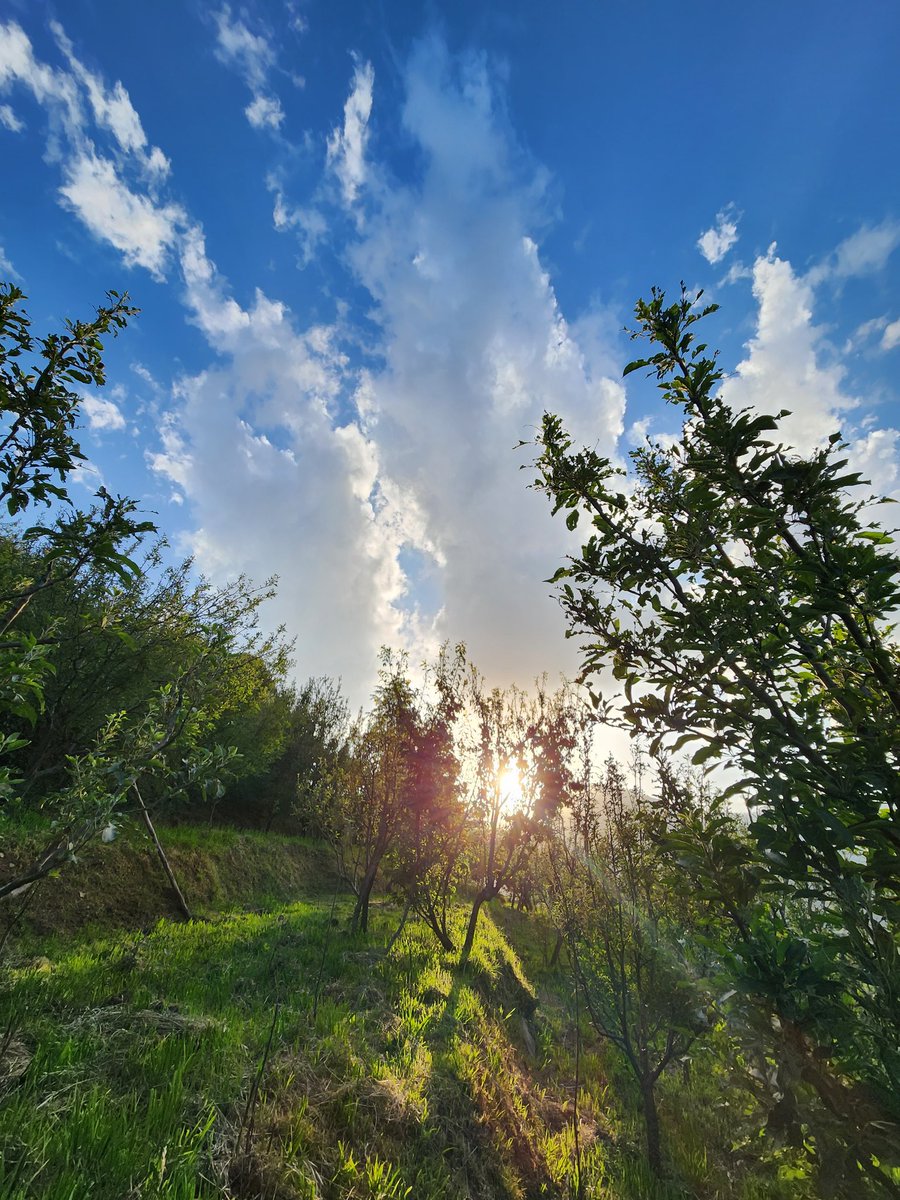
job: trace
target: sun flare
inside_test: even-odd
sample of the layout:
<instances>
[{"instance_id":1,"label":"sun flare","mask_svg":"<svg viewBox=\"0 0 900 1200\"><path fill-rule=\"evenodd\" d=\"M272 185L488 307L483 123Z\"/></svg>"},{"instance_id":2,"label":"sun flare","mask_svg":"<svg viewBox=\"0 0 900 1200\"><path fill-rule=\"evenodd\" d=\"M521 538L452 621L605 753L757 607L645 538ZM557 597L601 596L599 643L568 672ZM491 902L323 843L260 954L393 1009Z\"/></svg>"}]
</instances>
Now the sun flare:
<instances>
[{"instance_id":1,"label":"sun flare","mask_svg":"<svg viewBox=\"0 0 900 1200\"><path fill-rule=\"evenodd\" d=\"M508 764L498 775L498 782L500 793L504 807L511 809L521 809L524 804L524 797L521 780L517 767L513 764Z\"/></svg>"}]
</instances>

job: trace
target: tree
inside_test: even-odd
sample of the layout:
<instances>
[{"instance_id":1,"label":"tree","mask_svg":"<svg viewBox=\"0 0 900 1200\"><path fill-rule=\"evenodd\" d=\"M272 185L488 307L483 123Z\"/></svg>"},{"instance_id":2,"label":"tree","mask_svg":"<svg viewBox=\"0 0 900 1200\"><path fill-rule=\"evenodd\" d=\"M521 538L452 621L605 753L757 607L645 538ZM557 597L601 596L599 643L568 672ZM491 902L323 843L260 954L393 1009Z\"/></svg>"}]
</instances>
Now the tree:
<instances>
[{"instance_id":1,"label":"tree","mask_svg":"<svg viewBox=\"0 0 900 1200\"><path fill-rule=\"evenodd\" d=\"M444 647L433 665L423 664L423 681L416 685L410 678L407 655L383 649L372 711L353 722L343 762L327 781L333 814L333 834L343 874L358 895L350 928L366 932L370 898L379 873L389 866L394 888L406 899L406 912L413 908L425 918L444 945L451 944L447 925L450 891L456 880L456 850L451 847L452 831L459 832L455 796L457 767L453 727L460 706L459 687L465 664L464 647Z\"/></svg>"},{"instance_id":2,"label":"tree","mask_svg":"<svg viewBox=\"0 0 900 1200\"><path fill-rule=\"evenodd\" d=\"M900 1089L897 851L900 846L900 659L892 625L900 596L899 561L889 535L867 521L859 474L849 471L840 434L804 458L778 441L779 417L729 408L720 386L723 376L693 327L716 308L699 309L686 292L672 305L658 291L636 305L637 336L648 340L655 353L628 365L626 373L647 367L667 400L685 414L681 437L669 446L648 441L631 454L632 476L626 488L617 482L626 472L590 449L576 450L559 417L546 413L538 443L536 483L573 530L584 514L591 526L581 551L555 574L571 633L583 639L583 677L592 680L599 711L647 737L653 752L700 743L692 762L707 769L730 766L738 777L726 793L747 803L751 834L776 886L808 902L815 926L807 932L841 977L832 1017L857 1036L828 1048L842 1070L865 1077L886 1110L895 1110ZM603 699L595 680L610 669L622 690Z\"/></svg>"},{"instance_id":3,"label":"tree","mask_svg":"<svg viewBox=\"0 0 900 1200\"><path fill-rule=\"evenodd\" d=\"M36 860L0 882L0 900L19 895L70 861L107 825L135 794L170 880L174 881L139 791L145 780L157 780L170 796L195 785L215 786L230 757L229 751L218 747L209 750L194 743L196 707L190 702L191 677L182 677L175 685L161 688L138 718L128 721L124 713L112 713L92 747L82 754L67 756L65 784L48 798L47 807L56 836ZM189 915L179 890L179 900Z\"/></svg>"},{"instance_id":4,"label":"tree","mask_svg":"<svg viewBox=\"0 0 900 1200\"><path fill-rule=\"evenodd\" d=\"M395 844L408 807L414 775L413 762L418 720L416 692L408 678L406 656L383 649L373 712L355 721L350 731L347 761L331 780L331 793L337 812L335 835L342 871L357 896L351 920L351 931L367 932L370 898L384 859Z\"/></svg>"},{"instance_id":5,"label":"tree","mask_svg":"<svg viewBox=\"0 0 900 1200\"><path fill-rule=\"evenodd\" d=\"M44 706L51 721L39 741L27 775L42 786L11 801L41 810L57 832L51 847L22 874L0 885L0 897L44 877L79 850L130 803L136 805L186 915L190 916L153 825L151 810L170 806L176 797L206 805L210 793L221 794L221 774L241 772L235 747L224 744L238 717L249 722L266 699L271 682L281 680L288 665L288 649L280 630L268 636L258 629L258 608L272 594L273 580L258 588L242 576L217 588L205 579L191 580L189 561L160 573L154 580L142 572L116 593L107 593L92 571L52 593L57 601L75 588L75 605L59 605L53 632L57 660ZM32 750L21 738L20 756Z\"/></svg>"},{"instance_id":6,"label":"tree","mask_svg":"<svg viewBox=\"0 0 900 1200\"><path fill-rule=\"evenodd\" d=\"M577 745L585 711L565 685L554 694L547 693L546 681L538 681L533 696L515 688L486 690L482 677L473 668L468 679L467 704L471 729L468 818L476 848L472 854L475 889L460 958L464 965L470 956L482 906L516 885L539 843L547 836L550 823L560 806L570 801L576 785L571 769L570 754Z\"/></svg>"},{"instance_id":7,"label":"tree","mask_svg":"<svg viewBox=\"0 0 900 1200\"><path fill-rule=\"evenodd\" d=\"M348 706L337 681L320 677L309 679L297 688L279 689L272 701L275 708L284 710L284 733L276 755L263 772L242 784L241 793L247 796L251 787L258 791L266 807L264 821L267 832L278 819L284 826L315 837L328 837L332 830L332 816L327 803L327 783L344 761L349 727Z\"/></svg>"},{"instance_id":8,"label":"tree","mask_svg":"<svg viewBox=\"0 0 900 1200\"><path fill-rule=\"evenodd\" d=\"M459 719L464 704L463 689L467 666L465 646L443 647L435 663L425 671L426 678L420 697L416 739L410 754L411 775L407 808L392 855L391 888L405 900L401 929L410 910L416 913L429 927L444 950L454 952L452 921L457 891L468 874L471 837L460 774Z\"/></svg>"},{"instance_id":9,"label":"tree","mask_svg":"<svg viewBox=\"0 0 900 1200\"><path fill-rule=\"evenodd\" d=\"M36 342L21 303L25 298L20 288L0 283L0 499L13 517L38 504L61 504L65 512L53 527L30 527L25 538L43 546L43 571L26 586L0 599L7 608L0 622L0 636L5 635L36 594L74 575L89 563L104 563L125 578L137 568L119 548L136 535L152 529L152 523L135 520L136 506L132 500L111 497L103 487L97 491L97 503L87 515L73 509L66 485L69 475L85 458L75 432L83 397L72 385L101 386L105 383L102 336L120 332L137 310L127 304L127 297L110 291L110 304L99 308L93 322L66 322L65 333L54 333ZM44 366L26 360L37 353Z\"/></svg>"},{"instance_id":10,"label":"tree","mask_svg":"<svg viewBox=\"0 0 900 1200\"><path fill-rule=\"evenodd\" d=\"M44 681L41 711L19 719L18 728L29 742L14 758L24 778L28 803L33 805L57 786L68 756L83 753L93 745L112 712L139 715L158 689L191 673L195 699L202 690L206 744L233 744L242 754L240 774L255 772L267 763L267 732L262 717L270 695L287 669L289 648L281 634L263 635L256 625L259 607L273 594L274 580L258 588L242 577L218 587L195 575L190 558L170 567L163 566L164 541L143 550L140 542L128 551L139 568L124 581L102 563L87 563L79 574L36 596L19 619L18 628L49 652L53 671ZM0 538L0 587L32 571L41 554L27 542L11 537Z\"/></svg>"},{"instance_id":11,"label":"tree","mask_svg":"<svg viewBox=\"0 0 900 1200\"><path fill-rule=\"evenodd\" d=\"M35 343L28 318L19 306L25 295L12 284L0 284L0 406L4 426L0 439L0 498L13 516L35 503L69 502L65 479L85 458L74 432L83 398L71 384L102 386L105 380L101 337L111 332L115 336L138 310L126 304L127 297L109 292L110 305L99 308L95 320L88 323L67 321L64 334L51 334L38 342L39 353L46 363L41 369L20 363L20 357L35 354Z\"/></svg>"},{"instance_id":12,"label":"tree","mask_svg":"<svg viewBox=\"0 0 900 1200\"><path fill-rule=\"evenodd\" d=\"M110 305L100 308L93 322L66 322L65 330L36 341L21 303L26 298L17 286L0 284L0 499L11 516L22 514L35 505L57 505L58 517L50 526L33 525L22 536L30 551L30 572L9 581L0 596L0 713L33 723L44 706L44 686L53 669L49 650L54 640L50 630L38 637L17 627L34 599L78 577L87 567L100 563L126 581L139 570L122 548L154 526L137 518L135 502L98 490L94 506L86 513L73 508L66 486L69 475L85 459L75 432L82 396L72 385L101 386L105 381L101 338L111 332L115 337L135 312L118 293L109 293ZM27 739L21 735L5 733L0 740L0 754L20 749ZM11 794L15 776L6 765L0 769L0 793Z\"/></svg>"},{"instance_id":13,"label":"tree","mask_svg":"<svg viewBox=\"0 0 900 1200\"><path fill-rule=\"evenodd\" d=\"M82 395L74 386L103 385L102 336L120 331L135 311L114 292L92 323L67 322L65 332L34 341L17 288L0 286L0 495L11 517L24 514L35 505L51 506L55 519L0 538L0 712L5 727L0 745L39 787L32 796L52 825L54 839L37 861L0 884L0 898L35 884L73 855L130 800L136 801L155 838L143 792L146 784L150 800L190 790L203 792L234 756L216 745L215 728L229 712L253 705L261 680L282 677L288 662L281 632L266 638L257 628L257 611L275 581L257 589L243 577L220 588L191 578L191 564L160 572L158 552L150 551L148 573L133 559L152 523L137 519L135 502L99 491L89 512L75 510L67 489L68 478L84 457L76 435ZM8 807L24 803L21 781L7 764L0 773L0 793Z\"/></svg>"},{"instance_id":14,"label":"tree","mask_svg":"<svg viewBox=\"0 0 900 1200\"><path fill-rule=\"evenodd\" d=\"M844 963L834 957L830 944L819 935L824 912L816 901L790 893L768 873L766 861L737 812L694 773L661 764L660 808L666 819L658 840L662 861L668 862L667 885L693 903L695 926L710 954L709 974L721 999L719 1008L735 1047L728 1066L738 1085L755 1096L757 1125L747 1130L751 1142L763 1135L807 1152L817 1168L820 1195L854 1200L874 1185L882 1194L896 1194L882 1168L898 1160L898 1128L867 1084L874 1055L869 1031L847 1000Z\"/></svg>"},{"instance_id":15,"label":"tree","mask_svg":"<svg viewBox=\"0 0 900 1200\"><path fill-rule=\"evenodd\" d=\"M84 459L75 431L82 398L72 385L99 386L105 382L101 336L120 331L135 312L122 297L110 292L110 305L99 309L94 322L66 322L65 333L51 334L36 342L22 306L23 292L11 285L0 285L0 497L11 517L23 514L35 505L57 506L57 519L49 526L33 525L21 537L27 547L30 571L8 580L0 597L0 710L6 727L0 741L3 756L27 747L28 732L44 709L46 684L55 670L52 653L56 640L52 626L37 634L20 628L31 603L77 578L86 568L101 564L125 582L139 570L122 548L153 526L137 519L134 501L113 497L101 487L92 508L84 513L73 508L66 486L69 475ZM70 786L63 791L72 828L85 829L80 815L94 792L83 781L93 773L94 760L74 758ZM43 854L36 879L47 875L72 848L71 828ZM7 763L0 767L0 794L8 805L17 799L19 779ZM3 884L0 895L16 890L16 880ZM25 727L10 733L9 723L19 721ZM102 733L106 741L115 725L114 719Z\"/></svg>"},{"instance_id":16,"label":"tree","mask_svg":"<svg viewBox=\"0 0 900 1200\"><path fill-rule=\"evenodd\" d=\"M703 973L690 935L692 922L691 903L666 879L664 855L660 851L660 816L645 799L638 774L630 789L618 764L609 759L600 786L584 790L569 822L562 822L551 846L553 909L568 946L571 965L595 1033L619 1049L639 1088L650 1166L657 1175L662 1172L662 1153L655 1087L665 1068L686 1055L696 1038L709 1027L709 997L697 978Z\"/></svg>"}]
</instances>

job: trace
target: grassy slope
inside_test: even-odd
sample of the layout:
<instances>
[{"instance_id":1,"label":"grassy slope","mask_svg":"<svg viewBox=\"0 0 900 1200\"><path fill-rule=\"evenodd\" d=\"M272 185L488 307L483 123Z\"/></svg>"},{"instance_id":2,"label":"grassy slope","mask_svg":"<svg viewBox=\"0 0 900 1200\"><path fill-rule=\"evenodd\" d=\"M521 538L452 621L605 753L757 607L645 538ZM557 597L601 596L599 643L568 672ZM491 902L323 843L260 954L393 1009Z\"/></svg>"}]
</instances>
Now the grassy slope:
<instances>
[{"instance_id":1,"label":"grassy slope","mask_svg":"<svg viewBox=\"0 0 900 1200\"><path fill-rule=\"evenodd\" d=\"M232 906L258 905L315 895L334 885L333 860L327 849L304 839L187 825L158 830L177 878L181 880L190 906L201 916ZM162 917L179 917L179 911L152 845L142 828L125 825L114 843L91 842L77 861L37 888L23 916L22 928L40 937L124 929L149 929ZM0 845L4 845L1 876L13 871L6 863L24 864L34 860L52 840L51 830L41 826L23 837L21 831L0 827Z\"/></svg>"},{"instance_id":2,"label":"grassy slope","mask_svg":"<svg viewBox=\"0 0 900 1200\"><path fill-rule=\"evenodd\" d=\"M507 929L540 987L540 1006L510 943L486 915L469 969L460 974L423 928L411 924L388 956L383 951L397 914L378 908L368 941L345 934L349 899L341 897L331 918L332 885L323 856L303 844L222 836L210 849L190 844L193 833L167 833L192 901L228 903L239 880L259 882L256 902L282 894L281 887L306 888L306 900L189 924L161 921L151 932L122 932L72 946L72 935L41 943L42 957L18 960L2 998L0 1049L6 1041L5 1079L0 1079L0 1200L239 1197L298 1198L502 1198L573 1195L573 1026L561 977L546 968L546 942L537 925L509 915ZM660 1198L686 1194L651 1182L644 1169L628 1081L590 1045L584 1055L579 1128L586 1196ZM707 1145L728 1136L715 1081L700 1072L663 1107L680 1174L692 1195L741 1198L809 1195L803 1183L745 1170L734 1183ZM125 844L103 863L128 862L141 846ZM257 1105L248 1103L258 1076L262 1082ZM73 876L56 884L80 891Z\"/></svg>"}]
</instances>

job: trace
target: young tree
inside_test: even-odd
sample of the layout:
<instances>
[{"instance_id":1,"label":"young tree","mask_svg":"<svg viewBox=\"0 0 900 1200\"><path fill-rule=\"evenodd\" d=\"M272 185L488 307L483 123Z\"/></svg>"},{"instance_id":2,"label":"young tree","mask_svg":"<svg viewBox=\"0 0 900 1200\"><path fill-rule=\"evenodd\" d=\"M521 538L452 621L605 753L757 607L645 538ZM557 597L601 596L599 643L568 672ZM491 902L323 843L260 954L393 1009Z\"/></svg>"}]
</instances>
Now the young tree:
<instances>
[{"instance_id":1,"label":"young tree","mask_svg":"<svg viewBox=\"0 0 900 1200\"><path fill-rule=\"evenodd\" d=\"M475 846L473 857L475 889L461 955L463 965L469 960L481 908L519 880L537 846L547 834L550 821L560 806L571 800L576 782L572 774L570 757L587 712L566 686L549 695L544 681L539 681L532 696L516 688L486 690L482 677L473 669L469 676L466 700L471 731L468 753L469 821Z\"/></svg>"},{"instance_id":2,"label":"young tree","mask_svg":"<svg viewBox=\"0 0 900 1200\"><path fill-rule=\"evenodd\" d=\"M332 822L325 802L328 780L345 759L349 725L349 708L338 682L323 677L310 679L292 692L288 728L281 753L267 772L266 790L269 798L268 830L279 815L302 833L319 837L328 835Z\"/></svg>"},{"instance_id":3,"label":"young tree","mask_svg":"<svg viewBox=\"0 0 900 1200\"><path fill-rule=\"evenodd\" d=\"M411 756L411 782L408 807L392 857L391 886L405 901L403 922L410 911L415 912L433 932L444 950L455 951L452 929L454 903L469 866L470 832L460 779L459 740L459 719L463 706L463 685L466 673L465 646L444 646L435 663L427 670L425 683L420 696L418 730Z\"/></svg>"},{"instance_id":4,"label":"young tree","mask_svg":"<svg viewBox=\"0 0 900 1200\"><path fill-rule=\"evenodd\" d=\"M660 817L646 802L639 782L627 789L624 775L613 760L608 760L603 781L582 794L569 822L561 823L551 848L553 906L568 947L571 964L592 1025L599 1036L618 1047L639 1086L650 1166L657 1175L662 1172L662 1153L655 1087L666 1066L686 1055L698 1035L708 1027L709 997L699 981L701 963L691 960L691 904L664 878L665 859L659 848Z\"/></svg>"},{"instance_id":5,"label":"young tree","mask_svg":"<svg viewBox=\"0 0 900 1200\"><path fill-rule=\"evenodd\" d=\"M266 754L266 729L260 713L287 668L289 648L280 633L263 635L257 625L258 609L273 593L273 580L258 588L242 577L219 587L195 576L190 558L173 567L163 567L164 542L143 551L139 544L129 551L140 569L125 582L101 564L87 564L80 574L37 596L19 619L19 629L49 651L54 671L44 682L41 711L32 716L27 745L14 758L26 782L27 803L34 804L58 786L68 756L82 753L92 746L112 713L140 714L157 690L190 672L204 692L205 734L209 744L235 744L242 753L240 773L255 771ZM8 536L0 541L6 552L0 565L0 587L12 576L26 574L37 556L28 544Z\"/></svg>"},{"instance_id":6,"label":"young tree","mask_svg":"<svg viewBox=\"0 0 900 1200\"><path fill-rule=\"evenodd\" d=\"M75 432L82 396L73 386L100 386L105 382L101 337L119 332L135 311L115 292L91 323L67 322L65 331L36 341L22 306L23 292L11 285L0 285L0 498L10 516L24 514L35 505L56 505L57 517L53 524L29 526L21 537L28 547L30 571L7 579L0 595L0 711L6 727L0 737L0 753L6 755L27 746L27 732L43 710L46 685L54 670L52 653L57 642L51 627L38 634L23 629L20 623L34 601L78 578L86 569L101 565L125 583L139 571L123 549L154 526L137 518L134 501L113 497L102 487L90 512L81 512L72 507L66 480L84 458ZM19 779L6 763L0 769L0 794L9 804L18 796ZM24 721L26 730L8 731L10 722Z\"/></svg>"},{"instance_id":7,"label":"young tree","mask_svg":"<svg viewBox=\"0 0 900 1200\"><path fill-rule=\"evenodd\" d=\"M459 707L459 683L464 670L464 647L444 648L434 664L423 666L424 681L417 686L410 681L407 656L384 648L372 712L353 723L344 763L328 783L335 815L333 830L343 873L358 896L350 928L366 932L370 898L379 873L390 864L395 888L403 894L408 906L422 913L439 938L450 939L446 921L449 910L448 890L456 878L456 859L439 862L438 850L451 852L448 831L459 827L454 822L457 762L454 751L454 723Z\"/></svg>"},{"instance_id":8,"label":"young tree","mask_svg":"<svg viewBox=\"0 0 900 1200\"><path fill-rule=\"evenodd\" d=\"M75 432L83 395L72 386L102 386L105 382L101 337L120 332L137 310L127 304L127 297L109 292L110 305L99 308L93 322L66 322L66 331L35 340L21 303L25 298L20 289L7 283L0 285L0 499L11 516L23 514L35 504L63 506L63 514L53 527L30 527L25 536L33 544L43 547L40 573L0 600L5 609L0 620L0 637L5 636L36 595L81 571L86 565L103 563L125 579L137 569L120 548L135 536L153 528L151 523L136 520L134 501L110 496L103 487L98 491L96 506L86 515L73 509L67 488L67 479L85 458Z\"/></svg>"},{"instance_id":9,"label":"young tree","mask_svg":"<svg viewBox=\"0 0 900 1200\"><path fill-rule=\"evenodd\" d=\"M367 932L370 898L385 857L396 842L409 804L414 775L413 762L418 720L416 692L408 678L406 657L383 649L373 712L355 721L350 732L347 762L332 781L332 794L337 811L336 836L342 871L357 896L351 920L352 932Z\"/></svg>"},{"instance_id":10,"label":"young tree","mask_svg":"<svg viewBox=\"0 0 900 1200\"><path fill-rule=\"evenodd\" d=\"M231 756L217 747L213 731L226 713L251 705L260 675L282 676L288 658L281 633L267 638L258 631L257 611L274 581L257 590L243 577L220 588L190 579L190 564L151 576L133 558L151 523L137 520L135 503L100 491L90 512L79 512L71 503L66 482L84 457L76 435L82 395L74 386L103 385L102 336L120 331L135 311L116 294L91 323L67 323L65 332L34 341L16 287L0 287L0 497L13 517L36 505L55 506L55 520L0 538L0 714L5 725L0 750L15 752L31 783L45 777L53 786L38 788L37 799L55 829L53 842L35 863L0 883L0 898L42 879L98 832L128 799L136 800L152 832L152 824L143 796L144 784L159 797L206 786ZM23 803L21 782L7 765L0 772L0 794L8 805Z\"/></svg>"},{"instance_id":11,"label":"young tree","mask_svg":"<svg viewBox=\"0 0 900 1200\"><path fill-rule=\"evenodd\" d=\"M597 702L602 712L646 736L653 751L695 743L694 765L731 765L739 778L727 792L746 801L751 830L773 885L809 902L816 946L841 972L841 1007L873 1049L866 1067L846 1062L848 1071L863 1069L887 1111L895 1110L900 1083L897 1029L900 1024L898 857L900 842L900 657L892 626L900 596L899 561L888 535L866 521L859 476L848 469L840 434L805 458L778 442L778 417L730 408L721 389L722 373L695 338L695 324L716 308L699 309L685 293L673 305L658 291L637 304L638 336L650 341L653 354L626 367L626 372L648 367L668 401L685 413L682 435L669 446L649 442L633 452L629 487L616 482L625 473L591 449L576 450L559 417L544 415L535 482L573 530L585 515L590 529L581 551L555 575L572 633L583 637L583 675L590 680L609 668L623 690Z\"/></svg>"},{"instance_id":12,"label":"young tree","mask_svg":"<svg viewBox=\"0 0 900 1200\"><path fill-rule=\"evenodd\" d=\"M897 1161L899 1128L868 1082L878 1074L870 1030L854 1010L843 979L847 965L835 957L819 932L824 913L815 901L788 893L768 873L766 862L735 810L704 781L662 765L660 805L667 821L658 846L668 864L667 885L691 900L696 923L711 954L710 975L723 1000L719 1006L736 1049L727 1066L738 1084L755 1096L761 1116L759 1134L806 1150L817 1167L821 1195L854 1198L869 1194L872 1186L885 1194L895 1194L885 1169Z\"/></svg>"},{"instance_id":13,"label":"young tree","mask_svg":"<svg viewBox=\"0 0 900 1200\"><path fill-rule=\"evenodd\" d=\"M37 860L0 881L0 900L19 895L70 861L104 828L109 825L130 799L137 798L169 878L175 883L138 788L151 780L171 795L197 785L203 788L216 785L231 756L228 750L197 745L194 735L197 709L191 702L191 677L183 677L175 684L163 688L150 699L143 713L129 721L124 713L112 713L91 748L80 754L67 757L65 784L47 798L46 808L56 835ZM191 916L176 886L185 915Z\"/></svg>"}]
</instances>

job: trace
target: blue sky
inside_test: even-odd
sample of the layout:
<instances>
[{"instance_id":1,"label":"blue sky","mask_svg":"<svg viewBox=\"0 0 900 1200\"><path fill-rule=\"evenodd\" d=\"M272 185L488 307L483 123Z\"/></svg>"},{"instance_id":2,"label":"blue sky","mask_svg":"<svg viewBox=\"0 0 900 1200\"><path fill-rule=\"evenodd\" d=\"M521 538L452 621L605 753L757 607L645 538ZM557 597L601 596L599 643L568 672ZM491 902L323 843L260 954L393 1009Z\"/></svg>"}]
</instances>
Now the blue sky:
<instances>
[{"instance_id":1,"label":"blue sky","mask_svg":"<svg viewBox=\"0 0 900 1200\"><path fill-rule=\"evenodd\" d=\"M841 427L878 492L897 491L900 341L900 88L900 10L892 0L864 4L578 3L398 3L118 4L70 0L65 6L8 0L0 7L0 273L24 287L37 330L91 311L109 288L127 290L143 312L109 352L109 387L86 406L84 501L98 482L141 499L174 544L216 579L241 571L282 580L269 619L297 635L297 673L340 675L356 701L370 688L379 644L407 645L416 657L448 638L465 641L492 681L520 681L575 665L545 580L566 550L566 533L527 487L514 444L532 433L545 407L562 413L579 436L621 457L638 438L675 429L643 381L620 376L632 348L621 332L635 299L654 285L704 287L723 307L708 330L730 372L727 392L735 403L792 410L788 433L805 450Z\"/></svg>"}]
</instances>

